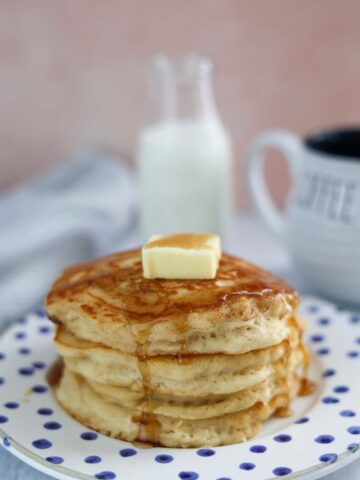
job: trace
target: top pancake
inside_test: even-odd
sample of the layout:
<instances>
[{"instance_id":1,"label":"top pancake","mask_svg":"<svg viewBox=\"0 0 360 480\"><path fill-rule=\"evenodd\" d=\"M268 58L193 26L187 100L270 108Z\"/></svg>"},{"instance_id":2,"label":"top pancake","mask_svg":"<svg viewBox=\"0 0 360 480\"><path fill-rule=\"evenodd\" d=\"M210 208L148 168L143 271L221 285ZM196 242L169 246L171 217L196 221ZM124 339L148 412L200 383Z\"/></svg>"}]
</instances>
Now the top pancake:
<instances>
[{"instance_id":1,"label":"top pancake","mask_svg":"<svg viewBox=\"0 0 360 480\"><path fill-rule=\"evenodd\" d=\"M142 272L141 251L137 249L108 256L91 262L79 264L66 269L63 274L55 283L46 300L46 308L53 321L63 324L76 336L101 343L126 352L144 355L187 353L242 353L257 348L262 348L281 342L288 334L286 322L298 304L298 296L291 287L268 272L241 259L224 254L221 259L216 278L209 280L189 280L145 279Z\"/></svg>"}]
</instances>

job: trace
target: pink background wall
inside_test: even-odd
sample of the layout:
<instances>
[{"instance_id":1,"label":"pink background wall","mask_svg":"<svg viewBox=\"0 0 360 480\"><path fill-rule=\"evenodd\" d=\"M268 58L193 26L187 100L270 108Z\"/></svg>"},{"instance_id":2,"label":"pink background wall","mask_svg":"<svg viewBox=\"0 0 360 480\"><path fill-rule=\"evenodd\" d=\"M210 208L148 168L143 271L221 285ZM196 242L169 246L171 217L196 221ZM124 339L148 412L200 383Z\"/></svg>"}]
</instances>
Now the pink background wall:
<instances>
[{"instance_id":1,"label":"pink background wall","mask_svg":"<svg viewBox=\"0 0 360 480\"><path fill-rule=\"evenodd\" d=\"M360 88L360 2L356 0L198 0L194 1L174 0L60 0L0 0L0 147L0 190L31 174L63 160L68 154L85 146L106 147L132 157L136 143L136 136L145 112L145 95L144 72L150 57L156 53L181 54L191 52L209 53L215 58L217 72L216 89L219 109L234 139L238 206L247 206L248 200L244 186L242 168L249 141L259 132L274 127L285 127L301 134L325 125L359 122ZM276 159L271 175L278 199L284 195L286 180L280 173L281 163Z\"/></svg>"}]
</instances>

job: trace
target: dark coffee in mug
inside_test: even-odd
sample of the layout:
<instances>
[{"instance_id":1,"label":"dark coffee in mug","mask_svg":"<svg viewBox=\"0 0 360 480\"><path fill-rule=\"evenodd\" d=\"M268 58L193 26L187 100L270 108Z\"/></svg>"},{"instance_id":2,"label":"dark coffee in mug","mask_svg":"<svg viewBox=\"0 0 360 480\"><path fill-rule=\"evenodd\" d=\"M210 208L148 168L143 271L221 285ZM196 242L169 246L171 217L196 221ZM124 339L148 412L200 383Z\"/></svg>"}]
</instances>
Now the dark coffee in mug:
<instances>
[{"instance_id":1,"label":"dark coffee in mug","mask_svg":"<svg viewBox=\"0 0 360 480\"><path fill-rule=\"evenodd\" d=\"M317 152L327 154L331 160L331 156L338 157L336 158L343 157L350 161L360 162L360 128L342 129L338 129L328 130L323 132L308 136L305 139L305 143L306 147Z\"/></svg>"}]
</instances>

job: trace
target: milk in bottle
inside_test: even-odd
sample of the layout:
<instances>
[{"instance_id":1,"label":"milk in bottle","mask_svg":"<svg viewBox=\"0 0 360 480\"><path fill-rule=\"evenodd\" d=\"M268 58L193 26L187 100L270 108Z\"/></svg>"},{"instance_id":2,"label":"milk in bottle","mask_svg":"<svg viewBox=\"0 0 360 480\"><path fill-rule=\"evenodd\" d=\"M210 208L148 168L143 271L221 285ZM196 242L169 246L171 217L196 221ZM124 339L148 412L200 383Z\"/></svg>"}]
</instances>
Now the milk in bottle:
<instances>
[{"instance_id":1,"label":"milk in bottle","mask_svg":"<svg viewBox=\"0 0 360 480\"><path fill-rule=\"evenodd\" d=\"M156 233L192 232L215 233L220 235L225 245L228 239L231 220L232 204L232 155L230 141L216 111L213 97L211 80L212 64L209 58L190 56L175 62L165 57L155 58L150 98L151 102L151 120L140 133L137 157L141 203L141 216L142 232L145 239Z\"/></svg>"}]
</instances>

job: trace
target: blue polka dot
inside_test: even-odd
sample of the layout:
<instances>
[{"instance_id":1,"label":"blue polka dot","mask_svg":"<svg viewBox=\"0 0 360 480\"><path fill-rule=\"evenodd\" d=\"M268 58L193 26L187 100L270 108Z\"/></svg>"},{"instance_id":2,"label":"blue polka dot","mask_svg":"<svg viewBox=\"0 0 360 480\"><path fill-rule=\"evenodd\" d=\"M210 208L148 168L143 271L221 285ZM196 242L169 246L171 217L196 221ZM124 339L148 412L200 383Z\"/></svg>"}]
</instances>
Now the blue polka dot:
<instances>
[{"instance_id":1,"label":"blue polka dot","mask_svg":"<svg viewBox=\"0 0 360 480\"><path fill-rule=\"evenodd\" d=\"M231 478L227 477L221 477L219 478L215 479L217 480L233 480Z\"/></svg>"},{"instance_id":2,"label":"blue polka dot","mask_svg":"<svg viewBox=\"0 0 360 480\"><path fill-rule=\"evenodd\" d=\"M248 471L255 469L255 464L248 462L244 462L239 465L239 467L240 469Z\"/></svg>"},{"instance_id":3,"label":"blue polka dot","mask_svg":"<svg viewBox=\"0 0 360 480\"><path fill-rule=\"evenodd\" d=\"M310 341L314 343L318 343L323 341L324 340L324 336L319 334L315 334L310 337Z\"/></svg>"},{"instance_id":4,"label":"blue polka dot","mask_svg":"<svg viewBox=\"0 0 360 480\"><path fill-rule=\"evenodd\" d=\"M276 476L284 476L289 474L292 473L292 469L291 469L287 467L281 466L273 469L273 474Z\"/></svg>"},{"instance_id":5,"label":"blue polka dot","mask_svg":"<svg viewBox=\"0 0 360 480\"><path fill-rule=\"evenodd\" d=\"M326 434L322 435L321 435L315 438L315 440L317 443L326 444L332 443L335 439L332 435Z\"/></svg>"},{"instance_id":6,"label":"blue polka dot","mask_svg":"<svg viewBox=\"0 0 360 480\"><path fill-rule=\"evenodd\" d=\"M342 385L338 386L336 386L333 390L334 392L339 394L348 392L349 391L349 387Z\"/></svg>"},{"instance_id":7,"label":"blue polka dot","mask_svg":"<svg viewBox=\"0 0 360 480\"><path fill-rule=\"evenodd\" d=\"M39 333L43 334L47 334L52 332L52 328L49 326L43 325L38 328Z\"/></svg>"},{"instance_id":8,"label":"blue polka dot","mask_svg":"<svg viewBox=\"0 0 360 480\"><path fill-rule=\"evenodd\" d=\"M50 456L52 457L47 457L46 460L51 463L54 464L61 464L65 461L64 460L62 457L54 456Z\"/></svg>"},{"instance_id":9,"label":"blue polka dot","mask_svg":"<svg viewBox=\"0 0 360 480\"><path fill-rule=\"evenodd\" d=\"M3 440L3 445L7 448L9 448L11 445L11 443L8 437L4 437Z\"/></svg>"},{"instance_id":10,"label":"blue polka dot","mask_svg":"<svg viewBox=\"0 0 360 480\"><path fill-rule=\"evenodd\" d=\"M34 374L34 368L30 367L26 367L18 369L18 373L21 375L26 376L30 376Z\"/></svg>"},{"instance_id":11,"label":"blue polka dot","mask_svg":"<svg viewBox=\"0 0 360 480\"><path fill-rule=\"evenodd\" d=\"M116 478L116 474L114 472L108 471L103 471L96 474L95 473L95 478L96 478L100 480L112 480Z\"/></svg>"},{"instance_id":12,"label":"blue polka dot","mask_svg":"<svg viewBox=\"0 0 360 480\"><path fill-rule=\"evenodd\" d=\"M340 400L338 398L330 396L327 396L322 399L322 401L323 403L328 404L334 404L339 403Z\"/></svg>"},{"instance_id":13,"label":"blue polka dot","mask_svg":"<svg viewBox=\"0 0 360 480\"><path fill-rule=\"evenodd\" d=\"M40 317L45 318L43 317L47 317L47 313L44 307L41 308L37 311L37 315Z\"/></svg>"},{"instance_id":14,"label":"blue polka dot","mask_svg":"<svg viewBox=\"0 0 360 480\"><path fill-rule=\"evenodd\" d=\"M19 324L23 325L26 324L27 320L26 321L26 317L22 317L18 319L17 319L16 323Z\"/></svg>"},{"instance_id":15,"label":"blue polka dot","mask_svg":"<svg viewBox=\"0 0 360 480\"><path fill-rule=\"evenodd\" d=\"M16 332L14 336L14 338L18 340L25 339L26 337L26 333L24 332Z\"/></svg>"},{"instance_id":16,"label":"blue polka dot","mask_svg":"<svg viewBox=\"0 0 360 480\"><path fill-rule=\"evenodd\" d=\"M4 416L5 415L0 415L0 424L2 424L8 422L8 417Z\"/></svg>"},{"instance_id":17,"label":"blue polka dot","mask_svg":"<svg viewBox=\"0 0 360 480\"><path fill-rule=\"evenodd\" d=\"M335 375L336 373L337 372L333 369L327 369L322 373L322 377L330 377Z\"/></svg>"},{"instance_id":18,"label":"blue polka dot","mask_svg":"<svg viewBox=\"0 0 360 480\"><path fill-rule=\"evenodd\" d=\"M303 424L309 422L309 418L307 417L303 417L299 419L294 422L296 424Z\"/></svg>"},{"instance_id":19,"label":"blue polka dot","mask_svg":"<svg viewBox=\"0 0 360 480\"><path fill-rule=\"evenodd\" d=\"M160 454L155 457L155 461L157 461L159 463L165 463L163 464L169 463L173 461L173 457L170 455L164 454Z\"/></svg>"},{"instance_id":20,"label":"blue polka dot","mask_svg":"<svg viewBox=\"0 0 360 480\"><path fill-rule=\"evenodd\" d=\"M352 453L355 453L359 448L359 444L355 443L352 443L347 446L347 450Z\"/></svg>"},{"instance_id":21,"label":"blue polka dot","mask_svg":"<svg viewBox=\"0 0 360 480\"><path fill-rule=\"evenodd\" d=\"M207 457L215 455L216 452L214 450L210 449L209 449L203 448L205 449L201 449L197 450L197 454L200 456L205 457Z\"/></svg>"},{"instance_id":22,"label":"blue polka dot","mask_svg":"<svg viewBox=\"0 0 360 480\"><path fill-rule=\"evenodd\" d=\"M291 441L292 437L290 435L286 434L279 434L274 437L274 440L281 443L285 443Z\"/></svg>"},{"instance_id":23,"label":"blue polka dot","mask_svg":"<svg viewBox=\"0 0 360 480\"><path fill-rule=\"evenodd\" d=\"M32 387L32 391L36 393L44 393L48 391L48 390L47 386L43 385L36 385Z\"/></svg>"},{"instance_id":24,"label":"blue polka dot","mask_svg":"<svg viewBox=\"0 0 360 480\"><path fill-rule=\"evenodd\" d=\"M36 361L37 362L33 362L32 365L37 369L42 369L46 368L46 364L44 362Z\"/></svg>"},{"instance_id":25,"label":"blue polka dot","mask_svg":"<svg viewBox=\"0 0 360 480\"><path fill-rule=\"evenodd\" d=\"M347 356L350 358L357 358L359 356L359 352L354 350L347 352Z\"/></svg>"},{"instance_id":26,"label":"blue polka dot","mask_svg":"<svg viewBox=\"0 0 360 480\"><path fill-rule=\"evenodd\" d=\"M328 348L322 348L318 349L316 353L321 356L328 355L330 353L330 349Z\"/></svg>"},{"instance_id":27,"label":"blue polka dot","mask_svg":"<svg viewBox=\"0 0 360 480\"><path fill-rule=\"evenodd\" d=\"M92 432L88 431L90 432L85 432L81 433L80 437L84 440L88 441L92 441L97 439L98 438L98 434L94 433L96 432Z\"/></svg>"},{"instance_id":28,"label":"blue polka dot","mask_svg":"<svg viewBox=\"0 0 360 480\"><path fill-rule=\"evenodd\" d=\"M355 343L360 344L360 337L359 337L355 339Z\"/></svg>"},{"instance_id":29,"label":"blue polka dot","mask_svg":"<svg viewBox=\"0 0 360 480\"><path fill-rule=\"evenodd\" d=\"M124 448L126 449L121 449L119 452L120 456L125 457L130 457L136 455L138 453L137 450L130 448Z\"/></svg>"},{"instance_id":30,"label":"blue polka dot","mask_svg":"<svg viewBox=\"0 0 360 480\"><path fill-rule=\"evenodd\" d=\"M28 348L24 347L22 348L21 348L18 350L19 354L23 355L27 355L31 353L31 350Z\"/></svg>"},{"instance_id":31,"label":"blue polka dot","mask_svg":"<svg viewBox=\"0 0 360 480\"><path fill-rule=\"evenodd\" d=\"M350 323L355 324L356 324L360 323L360 316L358 315L351 315L350 318Z\"/></svg>"},{"instance_id":32,"label":"blue polka dot","mask_svg":"<svg viewBox=\"0 0 360 480\"><path fill-rule=\"evenodd\" d=\"M60 423L53 421L48 422L44 423L43 427L46 429L51 430L58 430L62 427Z\"/></svg>"},{"instance_id":33,"label":"blue polka dot","mask_svg":"<svg viewBox=\"0 0 360 480\"><path fill-rule=\"evenodd\" d=\"M42 408L38 409L37 413L41 415L45 415L46 416L51 415L53 414L53 410L49 408Z\"/></svg>"},{"instance_id":34,"label":"blue polka dot","mask_svg":"<svg viewBox=\"0 0 360 480\"><path fill-rule=\"evenodd\" d=\"M262 445L254 445L250 447L250 451L254 453L263 453L267 450L266 446Z\"/></svg>"},{"instance_id":35,"label":"blue polka dot","mask_svg":"<svg viewBox=\"0 0 360 480\"><path fill-rule=\"evenodd\" d=\"M2 377L0 377L0 385L3 385L5 383L5 379Z\"/></svg>"},{"instance_id":36,"label":"blue polka dot","mask_svg":"<svg viewBox=\"0 0 360 480\"><path fill-rule=\"evenodd\" d=\"M318 319L318 324L322 326L326 326L330 324L330 319L326 317L323 317Z\"/></svg>"},{"instance_id":37,"label":"blue polka dot","mask_svg":"<svg viewBox=\"0 0 360 480\"><path fill-rule=\"evenodd\" d=\"M352 426L348 428L347 431L351 434L355 435L359 435L360 433L360 426Z\"/></svg>"},{"instance_id":38,"label":"blue polka dot","mask_svg":"<svg viewBox=\"0 0 360 480\"><path fill-rule=\"evenodd\" d=\"M33 441L32 444L35 448L40 449L47 449L51 447L52 445L52 443L46 439L40 439Z\"/></svg>"},{"instance_id":39,"label":"blue polka dot","mask_svg":"<svg viewBox=\"0 0 360 480\"><path fill-rule=\"evenodd\" d=\"M92 464L97 464L101 462L102 461L101 457L100 457L96 455L90 455L92 456L88 456L84 459L85 463Z\"/></svg>"},{"instance_id":40,"label":"blue polka dot","mask_svg":"<svg viewBox=\"0 0 360 480\"><path fill-rule=\"evenodd\" d=\"M5 358L5 354L0 352L0 361L4 360Z\"/></svg>"},{"instance_id":41,"label":"blue polka dot","mask_svg":"<svg viewBox=\"0 0 360 480\"><path fill-rule=\"evenodd\" d=\"M199 478L199 477L198 473L191 471L181 471L178 475L181 480L195 480Z\"/></svg>"},{"instance_id":42,"label":"blue polka dot","mask_svg":"<svg viewBox=\"0 0 360 480\"><path fill-rule=\"evenodd\" d=\"M339 414L344 417L352 417L356 416L356 413L354 411L350 410L342 410Z\"/></svg>"},{"instance_id":43,"label":"blue polka dot","mask_svg":"<svg viewBox=\"0 0 360 480\"><path fill-rule=\"evenodd\" d=\"M8 402L3 405L8 409L15 409L19 408L19 403L15 402Z\"/></svg>"},{"instance_id":44,"label":"blue polka dot","mask_svg":"<svg viewBox=\"0 0 360 480\"><path fill-rule=\"evenodd\" d=\"M324 454L319 457L319 461L320 461L327 464L331 464L336 462L338 457L337 456L336 454L332 453L326 453L328 454Z\"/></svg>"}]
</instances>

